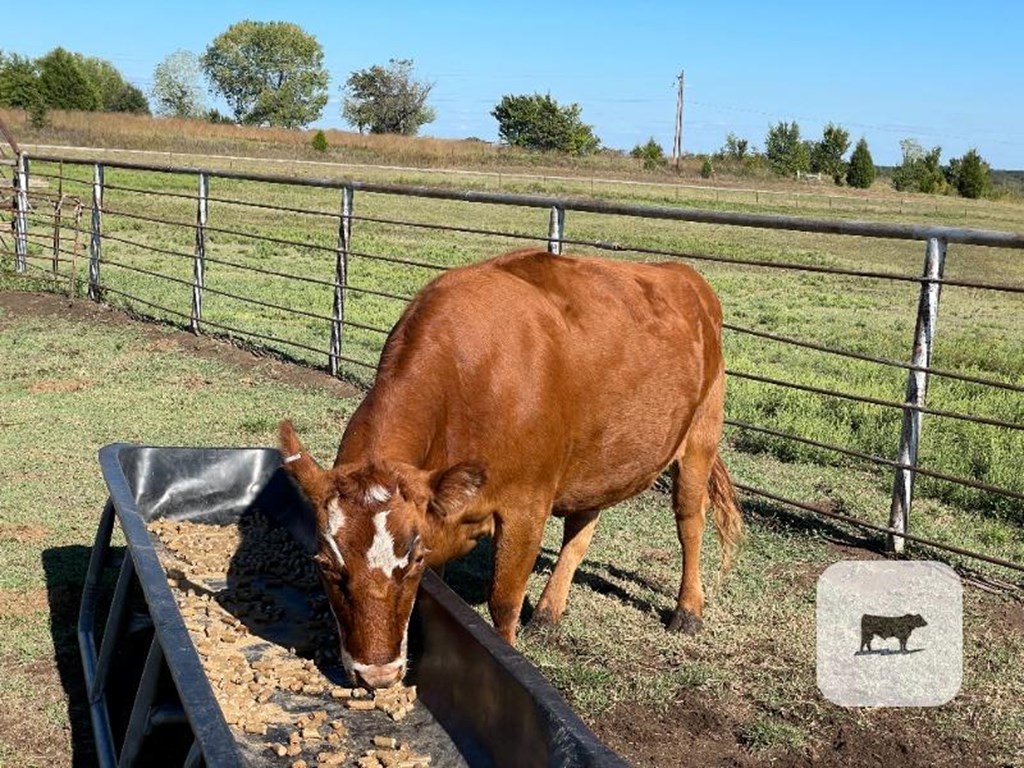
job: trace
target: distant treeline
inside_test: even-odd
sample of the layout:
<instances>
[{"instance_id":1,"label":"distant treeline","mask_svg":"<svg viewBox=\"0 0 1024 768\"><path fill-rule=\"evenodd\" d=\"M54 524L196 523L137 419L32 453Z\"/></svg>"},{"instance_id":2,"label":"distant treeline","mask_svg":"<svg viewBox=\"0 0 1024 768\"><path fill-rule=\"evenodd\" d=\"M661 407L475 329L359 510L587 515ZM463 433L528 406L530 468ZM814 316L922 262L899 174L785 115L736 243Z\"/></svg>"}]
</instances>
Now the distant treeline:
<instances>
[{"instance_id":1,"label":"distant treeline","mask_svg":"<svg viewBox=\"0 0 1024 768\"><path fill-rule=\"evenodd\" d=\"M41 57L34 59L17 54L0 51L0 106L19 108L29 111L34 123L44 122L47 110L66 110L120 112L150 114L148 99L141 90L128 82L114 65L105 60L76 53L58 47Z\"/></svg>"}]
</instances>

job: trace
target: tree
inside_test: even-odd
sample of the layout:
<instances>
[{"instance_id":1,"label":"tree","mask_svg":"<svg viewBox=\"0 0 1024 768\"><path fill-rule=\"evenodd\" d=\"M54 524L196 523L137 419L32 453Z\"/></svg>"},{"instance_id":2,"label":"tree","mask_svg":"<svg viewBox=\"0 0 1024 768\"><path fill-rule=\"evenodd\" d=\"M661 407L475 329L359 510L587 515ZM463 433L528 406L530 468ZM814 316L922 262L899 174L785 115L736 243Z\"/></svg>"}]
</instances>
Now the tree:
<instances>
[{"instance_id":1,"label":"tree","mask_svg":"<svg viewBox=\"0 0 1024 768\"><path fill-rule=\"evenodd\" d=\"M848 131L829 122L823 130L822 139L815 144L811 150L810 163L811 171L819 173L824 173L832 177L835 184L840 185L846 173L846 164L843 157L849 148L850 144Z\"/></svg>"},{"instance_id":2,"label":"tree","mask_svg":"<svg viewBox=\"0 0 1024 768\"><path fill-rule=\"evenodd\" d=\"M199 57L190 51L179 49L167 55L154 69L151 95L155 103L155 110L158 115L187 118L197 118L202 116L206 110L202 70Z\"/></svg>"},{"instance_id":3,"label":"tree","mask_svg":"<svg viewBox=\"0 0 1024 768\"><path fill-rule=\"evenodd\" d=\"M126 84L125 86L111 103L109 111L150 115L150 108L148 100L142 90L131 84Z\"/></svg>"},{"instance_id":4,"label":"tree","mask_svg":"<svg viewBox=\"0 0 1024 768\"><path fill-rule=\"evenodd\" d=\"M93 57L86 57L79 53L74 55L86 76L94 85L99 96L98 109L108 112L127 112L149 114L149 104L141 90L129 83L115 66L106 60Z\"/></svg>"},{"instance_id":5,"label":"tree","mask_svg":"<svg viewBox=\"0 0 1024 768\"><path fill-rule=\"evenodd\" d=\"M989 165L981 156L976 149L971 148L962 158L951 159L946 175L949 183L955 187L961 196L974 199L984 196L988 191L991 183Z\"/></svg>"},{"instance_id":6,"label":"tree","mask_svg":"<svg viewBox=\"0 0 1024 768\"><path fill-rule=\"evenodd\" d=\"M593 131L592 126L584 124L581 119L581 107L575 103L562 107L549 95L534 94L530 95L505 95L490 113L499 123L499 139L509 145L542 150L555 150L577 155L585 155L596 151L600 145L600 141Z\"/></svg>"},{"instance_id":7,"label":"tree","mask_svg":"<svg viewBox=\"0 0 1024 768\"><path fill-rule=\"evenodd\" d=\"M850 158L846 174L847 184L852 187L867 189L873 184L876 174L876 169L865 138L862 137L858 142Z\"/></svg>"},{"instance_id":8,"label":"tree","mask_svg":"<svg viewBox=\"0 0 1024 768\"><path fill-rule=\"evenodd\" d=\"M739 138L731 132L727 135L725 144L720 151L720 156L724 158L728 158L741 161L747 157L749 146L748 140Z\"/></svg>"},{"instance_id":9,"label":"tree","mask_svg":"<svg viewBox=\"0 0 1024 768\"><path fill-rule=\"evenodd\" d=\"M352 71L342 90L343 96L342 117L361 133L366 130L375 134L415 135L421 126L434 120L437 113L426 103L434 83L416 81L412 75L413 60L401 59L390 59L387 66L375 65L367 69Z\"/></svg>"},{"instance_id":10,"label":"tree","mask_svg":"<svg viewBox=\"0 0 1024 768\"><path fill-rule=\"evenodd\" d=\"M916 191L926 193L944 193L949 186L940 165L941 147L934 147L927 154L915 139L905 139L900 142L903 159L901 164L893 173L893 186L900 191Z\"/></svg>"},{"instance_id":11,"label":"tree","mask_svg":"<svg viewBox=\"0 0 1024 768\"><path fill-rule=\"evenodd\" d=\"M37 60L41 93L46 107L52 109L93 111L99 108L101 103L99 89L89 76L79 58L59 46Z\"/></svg>"},{"instance_id":12,"label":"tree","mask_svg":"<svg viewBox=\"0 0 1024 768\"><path fill-rule=\"evenodd\" d=\"M666 161L662 147L652 136L648 142L642 145L637 145L630 151L630 156L641 161L642 165L645 170L652 170L665 165Z\"/></svg>"},{"instance_id":13,"label":"tree","mask_svg":"<svg viewBox=\"0 0 1024 768\"><path fill-rule=\"evenodd\" d=\"M297 25L287 22L260 22L245 20L232 25L209 45L201 59L203 69L216 89L227 101L238 123L279 126L290 128L302 127L319 118L327 101L328 74L323 65L323 51L317 40Z\"/></svg>"},{"instance_id":14,"label":"tree","mask_svg":"<svg viewBox=\"0 0 1024 768\"><path fill-rule=\"evenodd\" d=\"M800 130L798 125L795 121L791 123L780 122L770 128L766 137L765 148L765 154L773 170L780 175L795 175L799 171L807 171L810 166L810 154L806 144L800 140Z\"/></svg>"},{"instance_id":15,"label":"tree","mask_svg":"<svg viewBox=\"0 0 1024 768\"><path fill-rule=\"evenodd\" d=\"M0 52L0 105L29 110L42 102L38 71L36 65L31 59L15 54L6 55Z\"/></svg>"}]
</instances>

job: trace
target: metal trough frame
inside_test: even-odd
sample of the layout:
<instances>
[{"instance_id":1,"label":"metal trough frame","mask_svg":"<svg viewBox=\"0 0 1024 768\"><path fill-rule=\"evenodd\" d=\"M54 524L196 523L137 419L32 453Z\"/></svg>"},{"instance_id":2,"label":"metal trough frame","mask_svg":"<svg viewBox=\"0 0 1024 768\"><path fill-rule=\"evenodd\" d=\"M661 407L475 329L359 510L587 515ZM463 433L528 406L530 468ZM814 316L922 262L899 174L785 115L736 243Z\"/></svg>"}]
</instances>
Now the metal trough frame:
<instances>
[{"instance_id":1,"label":"metal trough frame","mask_svg":"<svg viewBox=\"0 0 1024 768\"><path fill-rule=\"evenodd\" d=\"M280 510L278 519L307 550L312 540L311 512L281 468L278 451L259 448L165 448L117 443L103 447L98 456L110 497L102 512L84 586L77 632L100 766L153 765L153 754L158 754L162 764L215 767L245 765L238 743L223 717L179 611L146 524L159 517L221 523L232 522L259 499L261 510ZM600 742L554 689L524 657L506 644L485 621L430 571L421 584L415 612L423 650L415 669L421 699L471 766L625 766L625 762ZM129 546L120 563L112 540L116 519ZM101 634L97 633L103 609L109 600Z\"/></svg>"}]
</instances>

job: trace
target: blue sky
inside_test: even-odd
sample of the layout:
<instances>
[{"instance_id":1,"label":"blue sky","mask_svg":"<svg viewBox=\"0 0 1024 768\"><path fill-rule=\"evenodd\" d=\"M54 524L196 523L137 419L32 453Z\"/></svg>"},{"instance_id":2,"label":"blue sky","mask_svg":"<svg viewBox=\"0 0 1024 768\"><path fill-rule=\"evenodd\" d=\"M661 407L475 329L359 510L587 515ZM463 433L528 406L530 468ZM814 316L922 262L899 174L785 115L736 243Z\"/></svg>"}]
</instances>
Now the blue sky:
<instances>
[{"instance_id":1,"label":"blue sky","mask_svg":"<svg viewBox=\"0 0 1024 768\"><path fill-rule=\"evenodd\" d=\"M493 4L461 2L196 2L22 3L1 47L35 57L57 46L110 60L135 84L148 91L156 63L178 47L201 53L216 35L241 18L295 21L322 43L331 77L330 101L319 126L342 127L340 87L351 71L395 58L413 58L417 75L435 82L432 100L439 118L421 132L427 136L496 138L497 126L489 112L504 93L542 92L583 106L583 116L607 146L628 149L652 136L670 151L674 124L676 74L686 72L684 150L692 152L715 151L731 130L760 148L770 123L797 119L804 137L818 137L829 120L846 126L854 140L865 135L877 163L897 163L900 138L913 137L927 148L940 144L945 160L975 146L996 168L1024 168L1024 3L987 1L779 2L531 2Z\"/></svg>"}]
</instances>

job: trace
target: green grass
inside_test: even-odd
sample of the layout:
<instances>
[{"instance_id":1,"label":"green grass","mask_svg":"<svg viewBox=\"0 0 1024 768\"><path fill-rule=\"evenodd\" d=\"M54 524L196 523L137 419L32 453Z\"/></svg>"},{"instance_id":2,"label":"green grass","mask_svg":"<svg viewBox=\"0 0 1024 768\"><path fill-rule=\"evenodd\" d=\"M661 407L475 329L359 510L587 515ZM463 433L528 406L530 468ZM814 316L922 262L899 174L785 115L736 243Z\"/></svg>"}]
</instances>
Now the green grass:
<instances>
[{"instance_id":1,"label":"green grass","mask_svg":"<svg viewBox=\"0 0 1024 768\"><path fill-rule=\"evenodd\" d=\"M808 740L808 734L802 729L784 721L764 716L760 716L745 726L742 730L742 736L745 743L754 751L769 749L775 747L779 747L795 749L804 745Z\"/></svg>"}]
</instances>

